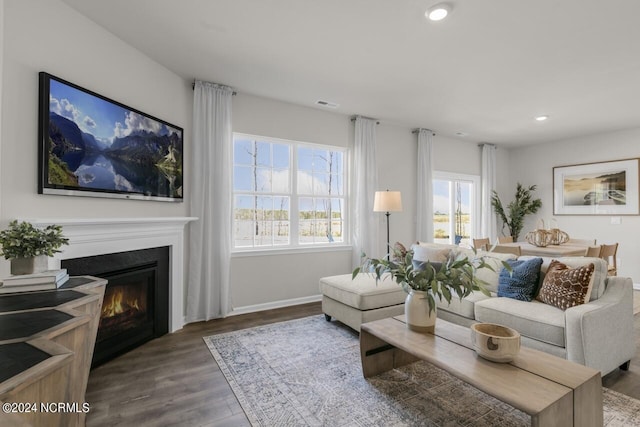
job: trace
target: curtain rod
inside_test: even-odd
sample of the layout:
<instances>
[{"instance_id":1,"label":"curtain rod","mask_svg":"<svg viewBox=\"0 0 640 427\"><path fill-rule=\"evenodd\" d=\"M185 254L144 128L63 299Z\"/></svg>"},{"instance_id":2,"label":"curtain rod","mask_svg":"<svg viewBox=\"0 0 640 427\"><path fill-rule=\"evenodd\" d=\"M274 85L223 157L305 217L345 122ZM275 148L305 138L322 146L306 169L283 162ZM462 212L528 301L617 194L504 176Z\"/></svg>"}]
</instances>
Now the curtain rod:
<instances>
[{"instance_id":1,"label":"curtain rod","mask_svg":"<svg viewBox=\"0 0 640 427\"><path fill-rule=\"evenodd\" d=\"M352 116L351 118L351 122L355 122L356 118L359 117L364 118L362 119L367 119L375 121L378 126L380 123L381 122L377 119L371 118L372 117L360 116Z\"/></svg>"},{"instance_id":2,"label":"curtain rod","mask_svg":"<svg viewBox=\"0 0 640 427\"><path fill-rule=\"evenodd\" d=\"M496 144L488 143L478 143L478 147L483 147L485 145L492 146L497 148Z\"/></svg>"},{"instance_id":3,"label":"curtain rod","mask_svg":"<svg viewBox=\"0 0 640 427\"><path fill-rule=\"evenodd\" d=\"M418 134L421 130L425 130L431 132L433 137L434 136L437 134L435 132L429 129L423 128L418 128L416 129L415 129L410 133L414 134Z\"/></svg>"},{"instance_id":4,"label":"curtain rod","mask_svg":"<svg viewBox=\"0 0 640 427\"><path fill-rule=\"evenodd\" d=\"M192 84L192 90L196 89L195 88L195 79L194 82ZM234 96L238 94L237 93L236 91L232 91L232 95Z\"/></svg>"}]
</instances>

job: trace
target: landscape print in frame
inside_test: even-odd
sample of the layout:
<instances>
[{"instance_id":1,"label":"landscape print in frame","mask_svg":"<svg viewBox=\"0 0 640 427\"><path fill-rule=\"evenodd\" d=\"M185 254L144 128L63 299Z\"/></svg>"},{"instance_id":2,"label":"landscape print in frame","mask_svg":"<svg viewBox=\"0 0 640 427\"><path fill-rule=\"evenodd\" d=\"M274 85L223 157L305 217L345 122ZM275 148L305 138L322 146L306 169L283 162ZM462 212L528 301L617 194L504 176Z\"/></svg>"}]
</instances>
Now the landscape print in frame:
<instances>
[{"instance_id":1,"label":"landscape print in frame","mask_svg":"<svg viewBox=\"0 0 640 427\"><path fill-rule=\"evenodd\" d=\"M553 169L554 209L554 215L639 215L639 158L621 160L555 167Z\"/></svg>"}]
</instances>

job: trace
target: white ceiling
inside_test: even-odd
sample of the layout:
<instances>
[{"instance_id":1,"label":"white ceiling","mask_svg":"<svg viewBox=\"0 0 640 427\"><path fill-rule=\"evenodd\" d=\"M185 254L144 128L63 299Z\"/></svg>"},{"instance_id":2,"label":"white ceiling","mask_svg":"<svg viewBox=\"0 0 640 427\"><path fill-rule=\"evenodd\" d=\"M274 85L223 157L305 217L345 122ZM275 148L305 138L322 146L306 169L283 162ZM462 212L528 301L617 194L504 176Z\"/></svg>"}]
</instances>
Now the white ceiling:
<instances>
[{"instance_id":1,"label":"white ceiling","mask_svg":"<svg viewBox=\"0 0 640 427\"><path fill-rule=\"evenodd\" d=\"M461 131L467 140L513 145L537 143L640 126L640 0L452 0L453 12L445 21L434 23L424 18L424 11L438 0L62 0L69 5L185 79L199 79L233 86L238 91L312 107L320 99L337 103L339 113L368 115L386 123L429 128L439 134L454 137ZM548 114L551 119L540 123L533 119L538 114Z\"/></svg>"}]
</instances>

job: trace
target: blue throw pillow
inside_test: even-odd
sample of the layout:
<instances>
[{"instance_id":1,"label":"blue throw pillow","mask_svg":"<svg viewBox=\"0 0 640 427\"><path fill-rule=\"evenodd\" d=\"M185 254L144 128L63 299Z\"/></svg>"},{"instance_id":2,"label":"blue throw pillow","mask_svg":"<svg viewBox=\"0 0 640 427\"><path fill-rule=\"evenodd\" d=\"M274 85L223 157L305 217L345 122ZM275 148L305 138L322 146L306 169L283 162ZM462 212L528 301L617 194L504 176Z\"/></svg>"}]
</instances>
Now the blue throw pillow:
<instances>
[{"instance_id":1,"label":"blue throw pillow","mask_svg":"<svg viewBox=\"0 0 640 427\"><path fill-rule=\"evenodd\" d=\"M499 276L498 297L506 297L529 302L534 298L537 290L539 281L541 266L543 262L542 258L534 258L526 261L520 260L507 260L507 263L513 268L511 273L503 268L500 272Z\"/></svg>"}]
</instances>

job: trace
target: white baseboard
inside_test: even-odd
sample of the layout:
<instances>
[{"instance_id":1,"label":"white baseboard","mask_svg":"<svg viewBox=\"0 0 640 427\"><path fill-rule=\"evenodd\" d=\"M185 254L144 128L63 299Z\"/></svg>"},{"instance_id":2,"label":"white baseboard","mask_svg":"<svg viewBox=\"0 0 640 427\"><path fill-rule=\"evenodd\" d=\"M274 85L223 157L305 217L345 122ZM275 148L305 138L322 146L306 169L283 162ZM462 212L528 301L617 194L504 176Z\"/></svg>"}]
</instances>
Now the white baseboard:
<instances>
[{"instance_id":1,"label":"white baseboard","mask_svg":"<svg viewBox=\"0 0 640 427\"><path fill-rule=\"evenodd\" d=\"M304 304L314 302L321 301L322 295L318 294L318 295L291 299L278 301L234 308L227 316L231 316L250 313L285 307Z\"/></svg>"}]
</instances>

